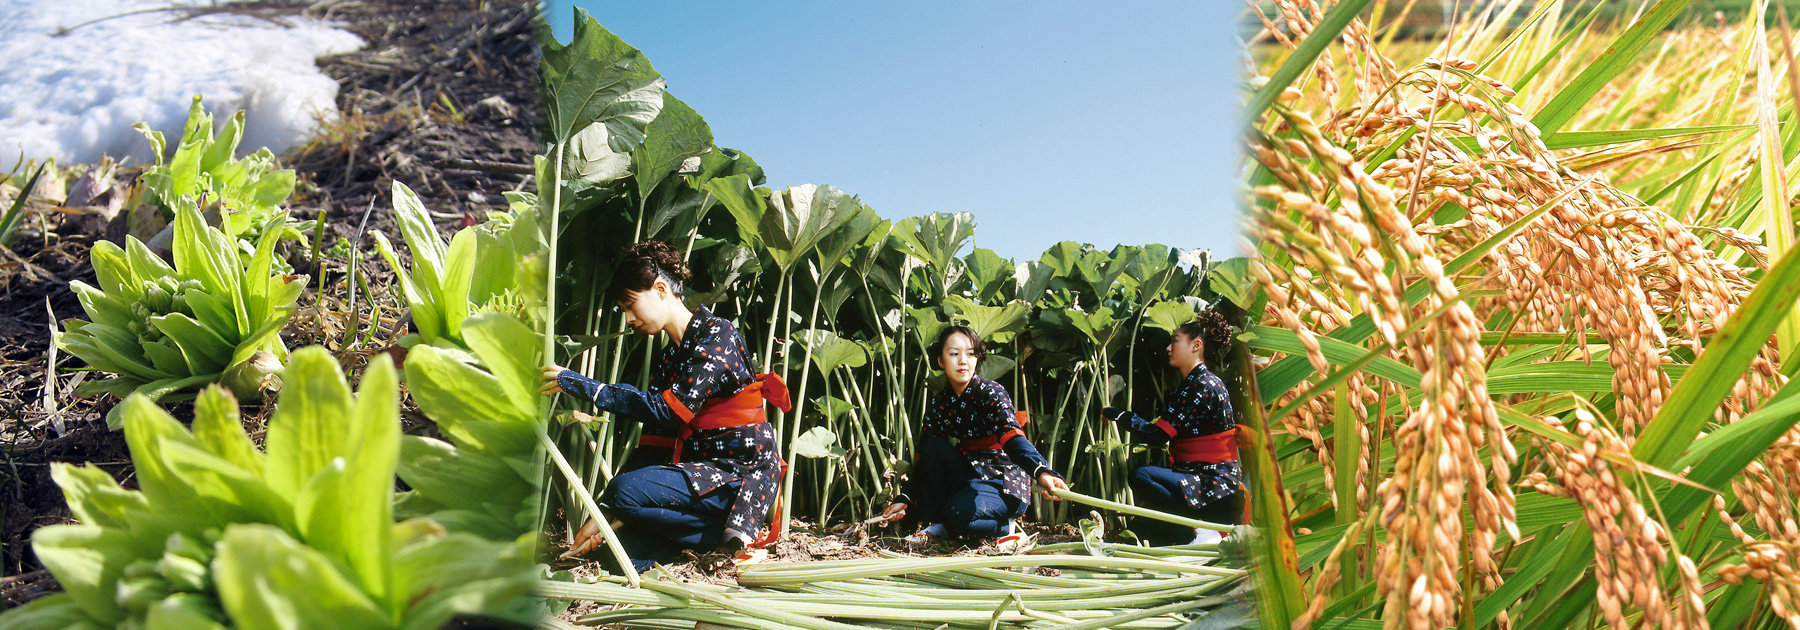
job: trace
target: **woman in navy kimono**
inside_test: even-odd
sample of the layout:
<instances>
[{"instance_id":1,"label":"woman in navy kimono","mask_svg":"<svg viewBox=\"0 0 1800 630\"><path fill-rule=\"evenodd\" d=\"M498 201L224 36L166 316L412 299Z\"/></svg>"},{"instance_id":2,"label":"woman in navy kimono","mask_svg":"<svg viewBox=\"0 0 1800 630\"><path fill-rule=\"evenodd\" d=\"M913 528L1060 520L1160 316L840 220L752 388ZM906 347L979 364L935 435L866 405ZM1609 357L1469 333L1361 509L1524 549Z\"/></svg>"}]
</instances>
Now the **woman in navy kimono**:
<instances>
[{"instance_id":1,"label":"woman in navy kimono","mask_svg":"<svg viewBox=\"0 0 1800 630\"><path fill-rule=\"evenodd\" d=\"M1235 422L1229 396L1222 380L1208 369L1203 358L1210 352L1220 358L1229 347L1232 330L1221 314L1206 310L1197 318L1177 328L1169 348L1169 364L1181 372L1182 382L1167 398L1155 418L1114 407L1103 408L1103 415L1143 442L1153 445L1169 444L1171 466L1142 466L1133 471L1130 484L1139 503L1151 509L1217 524L1235 524L1241 521L1245 496L1241 483L1241 470L1237 456ZM1210 529L1184 527L1150 519L1136 519L1135 528L1142 538L1154 544L1208 543L1218 541L1222 535Z\"/></svg>"},{"instance_id":2,"label":"woman in navy kimono","mask_svg":"<svg viewBox=\"0 0 1800 630\"><path fill-rule=\"evenodd\" d=\"M755 544L776 500L783 465L772 427L765 420L764 401L788 409L787 389L775 375L752 376L750 354L734 326L703 307L690 311L681 298L681 286L689 276L679 254L667 244L649 240L629 247L614 277L609 296L619 306L627 324L642 334L667 334L672 343L656 357L647 391L628 384L604 384L553 364L544 369L544 393L564 392L642 426L640 445L600 497L600 502L623 526L617 534L638 571L648 570L654 562L671 560L681 549L735 548ZM574 539L571 555L586 553L601 543L597 524L591 518Z\"/></svg>"},{"instance_id":3,"label":"woman in navy kimono","mask_svg":"<svg viewBox=\"0 0 1800 630\"><path fill-rule=\"evenodd\" d=\"M1068 490L1067 484L1046 462L1025 436L1007 391L998 383L978 376L974 373L986 351L985 345L969 326L949 326L929 350L939 368L945 371L949 384L930 400L914 466L902 491L882 513L888 523L904 518L926 526L907 540L924 543L937 536L1000 537L1003 547L1019 539L1012 522L1026 511L1033 478L1047 488L1044 497L1056 499L1050 490Z\"/></svg>"}]
</instances>

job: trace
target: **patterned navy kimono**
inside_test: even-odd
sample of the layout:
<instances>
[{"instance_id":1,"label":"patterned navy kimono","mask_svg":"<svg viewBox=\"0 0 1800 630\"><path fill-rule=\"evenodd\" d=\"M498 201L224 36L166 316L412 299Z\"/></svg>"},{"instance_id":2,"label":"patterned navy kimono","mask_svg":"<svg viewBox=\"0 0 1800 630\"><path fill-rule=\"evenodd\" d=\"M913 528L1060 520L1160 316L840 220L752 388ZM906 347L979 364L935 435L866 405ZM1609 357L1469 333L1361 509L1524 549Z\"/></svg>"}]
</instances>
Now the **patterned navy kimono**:
<instances>
[{"instance_id":1,"label":"patterned navy kimono","mask_svg":"<svg viewBox=\"0 0 1800 630\"><path fill-rule=\"evenodd\" d=\"M663 349L651 369L650 394L625 383L600 387L599 383L568 370L559 375L559 387L573 395L593 402L600 408L642 423L644 435L674 437L690 417L710 400L730 398L757 380L750 371L750 353L732 324L702 307L696 310L679 344ZM752 536L763 527L778 493L781 465L775 432L768 422L694 431L683 444L678 463L671 464L685 472L693 494L700 498L726 485L741 481L736 499L732 503L725 525Z\"/></svg>"},{"instance_id":2,"label":"patterned navy kimono","mask_svg":"<svg viewBox=\"0 0 1800 630\"><path fill-rule=\"evenodd\" d=\"M961 452L975 479L998 482L1004 494L1024 503L1029 501L1032 481L1043 472L1051 472L1044 458L1024 436L1009 395L1001 384L976 376L960 396L948 385L932 398L923 422L923 434L928 439L937 438L960 442L1019 432L1005 441L1002 448ZM916 488L919 479L914 475L896 502L912 503L912 496L920 494Z\"/></svg>"},{"instance_id":3,"label":"patterned navy kimono","mask_svg":"<svg viewBox=\"0 0 1800 630\"><path fill-rule=\"evenodd\" d=\"M1167 397L1160 420L1149 419L1129 411L1121 411L1116 418L1120 425L1143 442L1153 445L1162 445L1174 439L1184 439L1219 433L1233 429L1236 424L1225 384L1202 363L1194 368L1180 386ZM1170 478L1178 484L1181 497L1191 509L1198 510L1240 491L1242 473L1239 461L1233 460L1217 463L1189 462L1174 462Z\"/></svg>"}]
</instances>

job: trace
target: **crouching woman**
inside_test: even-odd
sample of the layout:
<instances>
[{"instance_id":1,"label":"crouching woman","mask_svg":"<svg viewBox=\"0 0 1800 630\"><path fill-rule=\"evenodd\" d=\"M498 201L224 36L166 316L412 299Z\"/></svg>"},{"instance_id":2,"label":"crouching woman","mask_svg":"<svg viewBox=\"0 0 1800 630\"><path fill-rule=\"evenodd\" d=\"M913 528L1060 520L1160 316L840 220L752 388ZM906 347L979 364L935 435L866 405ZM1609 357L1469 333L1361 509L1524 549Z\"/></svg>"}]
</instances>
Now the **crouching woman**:
<instances>
[{"instance_id":1,"label":"crouching woman","mask_svg":"<svg viewBox=\"0 0 1800 630\"><path fill-rule=\"evenodd\" d=\"M1134 470L1129 483L1139 504L1150 509L1222 525L1239 523L1242 519L1245 496L1242 486L1233 412L1223 380L1209 371L1203 358L1210 352L1220 357L1229 346L1232 330L1221 314L1206 310L1199 317L1175 329L1169 349L1169 364L1181 372L1181 384L1168 395L1155 417L1113 407L1103 408L1103 417L1119 422L1120 428L1146 444L1169 444L1170 466L1143 466ZM1209 543L1220 540L1219 532L1202 528L1191 529L1151 519L1138 519L1133 528L1151 544Z\"/></svg>"},{"instance_id":2,"label":"crouching woman","mask_svg":"<svg viewBox=\"0 0 1800 630\"><path fill-rule=\"evenodd\" d=\"M1033 478L1047 489L1043 496L1056 499L1050 490L1068 490L1065 480L1053 470L1025 436L1008 393L999 383L977 376L975 371L986 352L985 345L971 328L959 325L946 328L929 351L949 384L930 400L913 468L901 494L882 512L887 522L905 519L924 527L907 540L922 543L941 536L984 538L1001 537L1000 544L1015 544L1019 533L1014 521L1026 512Z\"/></svg>"},{"instance_id":3,"label":"crouching woman","mask_svg":"<svg viewBox=\"0 0 1800 630\"><path fill-rule=\"evenodd\" d=\"M610 297L622 311L626 323L639 333L668 335L671 343L655 358L647 391L628 384L605 384L555 365L544 368L544 393L563 392L590 402L622 419L642 423L644 437L626 470L610 481L599 502L623 526L617 534L637 571L648 570L654 562L669 561L683 549L703 551L752 545L769 520L783 469L773 428L766 422L765 402L788 410L787 387L774 374L752 375L749 351L732 324L703 308L688 310L681 297L681 284L689 278L686 266L673 248L661 242L647 241L630 247L615 275ZM591 518L575 538L572 554L587 553L599 544L598 525Z\"/></svg>"}]
</instances>

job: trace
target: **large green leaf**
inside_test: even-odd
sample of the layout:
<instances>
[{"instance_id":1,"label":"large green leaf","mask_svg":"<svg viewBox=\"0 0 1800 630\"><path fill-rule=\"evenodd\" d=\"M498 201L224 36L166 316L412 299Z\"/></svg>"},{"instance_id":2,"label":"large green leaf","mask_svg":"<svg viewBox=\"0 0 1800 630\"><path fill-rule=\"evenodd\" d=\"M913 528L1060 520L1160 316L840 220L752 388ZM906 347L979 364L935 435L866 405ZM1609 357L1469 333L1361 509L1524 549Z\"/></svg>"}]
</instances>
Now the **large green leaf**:
<instances>
[{"instance_id":1,"label":"large green leaf","mask_svg":"<svg viewBox=\"0 0 1800 630\"><path fill-rule=\"evenodd\" d=\"M91 465L77 466L61 462L51 462L51 477L61 489L72 514L81 523L111 528L126 528L130 526L129 512L147 510L148 504L141 492L125 489L110 475L98 467Z\"/></svg>"},{"instance_id":2,"label":"large green leaf","mask_svg":"<svg viewBox=\"0 0 1800 630\"><path fill-rule=\"evenodd\" d=\"M459 422L466 420L501 420L524 423L536 417L535 412L526 413L509 401L491 394L505 391L501 381L493 375L455 359L443 351L421 344L408 353L406 365L406 379L413 397L421 410L448 431L455 431Z\"/></svg>"},{"instance_id":3,"label":"large green leaf","mask_svg":"<svg viewBox=\"0 0 1800 630\"><path fill-rule=\"evenodd\" d=\"M595 123L605 124L612 150L618 153L628 153L644 141L647 126L658 116L663 101L661 77L640 52L604 28L583 9L576 7L573 37L568 45L557 42L546 25L539 24L536 36L542 56L539 66L539 88L546 97L546 110L551 138L558 142L568 139L577 131Z\"/></svg>"},{"instance_id":4,"label":"large green leaf","mask_svg":"<svg viewBox=\"0 0 1800 630\"><path fill-rule=\"evenodd\" d=\"M201 448L193 441L163 439L159 449L160 457L172 476L193 493L199 514L205 515L207 523L255 522L292 527L293 504L278 494L256 476Z\"/></svg>"},{"instance_id":5,"label":"large green leaf","mask_svg":"<svg viewBox=\"0 0 1800 630\"><path fill-rule=\"evenodd\" d=\"M761 242L778 266L785 272L810 252L827 235L841 228L847 219L865 208L857 198L828 185L817 185L806 184L770 194L768 211L762 213L758 228Z\"/></svg>"},{"instance_id":6,"label":"large green leaf","mask_svg":"<svg viewBox=\"0 0 1800 630\"><path fill-rule=\"evenodd\" d=\"M212 566L222 606L239 627L287 630L326 628L349 630L382 630L394 628L393 618L350 581L325 554L299 543L282 530L271 526L238 524L226 528Z\"/></svg>"},{"instance_id":7,"label":"large green leaf","mask_svg":"<svg viewBox=\"0 0 1800 630\"><path fill-rule=\"evenodd\" d=\"M47 595L20 606L6 610L3 617L9 630L104 630L113 626L99 624L89 615L78 600L66 592Z\"/></svg>"},{"instance_id":8,"label":"large green leaf","mask_svg":"<svg viewBox=\"0 0 1800 630\"><path fill-rule=\"evenodd\" d=\"M810 350L814 362L822 372L828 373L840 367L860 367L868 362L868 351L862 343L839 337L836 333L826 330L805 330L795 333L796 340Z\"/></svg>"},{"instance_id":9,"label":"large green leaf","mask_svg":"<svg viewBox=\"0 0 1800 630\"><path fill-rule=\"evenodd\" d=\"M194 436L204 449L259 478L263 475L265 464L264 454L257 449L243 429L236 399L222 387L215 385L205 389L194 402L195 418L192 423Z\"/></svg>"},{"instance_id":10,"label":"large green leaf","mask_svg":"<svg viewBox=\"0 0 1800 630\"><path fill-rule=\"evenodd\" d=\"M1146 322L1151 326L1173 334L1176 329L1192 320L1195 316L1195 309L1185 301L1176 300L1157 303L1146 309Z\"/></svg>"},{"instance_id":11,"label":"large green leaf","mask_svg":"<svg viewBox=\"0 0 1800 630\"><path fill-rule=\"evenodd\" d=\"M966 323L985 340L996 343L1005 343L1010 341L1014 334L1023 331L1026 318L1031 312L1031 304L1015 300L1000 306L989 306L978 304L968 298L958 295L953 295L945 298L943 303L952 320Z\"/></svg>"},{"instance_id":12,"label":"large green leaf","mask_svg":"<svg viewBox=\"0 0 1800 630\"><path fill-rule=\"evenodd\" d=\"M116 585L126 566L141 557L133 541L125 531L92 525L51 525L38 529L32 536L32 548L38 559L57 579L59 585L67 595L79 605L87 617L110 626L125 619L126 613L116 602Z\"/></svg>"},{"instance_id":13,"label":"large green leaf","mask_svg":"<svg viewBox=\"0 0 1800 630\"><path fill-rule=\"evenodd\" d=\"M389 359L382 357L373 361L365 372L346 431L350 436L349 450L310 477L295 503L297 522L305 542L351 568L351 575L368 595L393 611L401 605L392 589L392 536L394 480L400 446L398 379Z\"/></svg>"},{"instance_id":14,"label":"large green leaf","mask_svg":"<svg viewBox=\"0 0 1800 630\"><path fill-rule=\"evenodd\" d=\"M713 140L712 132L702 117L688 105L666 92L662 95L660 111L647 127L643 144L631 153L630 159L637 174L636 181L640 198L647 198L652 190L688 158L698 156L710 150Z\"/></svg>"},{"instance_id":15,"label":"large green leaf","mask_svg":"<svg viewBox=\"0 0 1800 630\"><path fill-rule=\"evenodd\" d=\"M283 396L269 423L267 438L267 459L265 476L270 486L279 494L291 500L298 498L307 481L334 459L350 451L357 436L351 435L352 421L351 393L335 360L324 347L313 346L294 351L286 372Z\"/></svg>"},{"instance_id":16,"label":"large green leaf","mask_svg":"<svg viewBox=\"0 0 1800 630\"><path fill-rule=\"evenodd\" d=\"M471 318L465 324L464 335L468 344L499 383L505 399L511 402L520 417L535 417L537 404L541 397L537 392L541 362L537 333L511 316L499 313L488 313Z\"/></svg>"},{"instance_id":17,"label":"large green leaf","mask_svg":"<svg viewBox=\"0 0 1800 630\"><path fill-rule=\"evenodd\" d=\"M929 214L902 219L895 223L891 232L905 252L926 262L932 268L942 270L947 269L951 260L973 237L975 229L974 215L966 212Z\"/></svg>"},{"instance_id":18,"label":"large green leaf","mask_svg":"<svg viewBox=\"0 0 1800 630\"><path fill-rule=\"evenodd\" d=\"M529 593L532 583L530 545L489 541L470 534L452 533L411 544L400 550L395 559L396 585L407 603L401 630L437 630L446 626L454 615L463 613L507 617L506 612L514 612L510 620L522 626L537 622L537 614L520 618L511 605Z\"/></svg>"}]
</instances>

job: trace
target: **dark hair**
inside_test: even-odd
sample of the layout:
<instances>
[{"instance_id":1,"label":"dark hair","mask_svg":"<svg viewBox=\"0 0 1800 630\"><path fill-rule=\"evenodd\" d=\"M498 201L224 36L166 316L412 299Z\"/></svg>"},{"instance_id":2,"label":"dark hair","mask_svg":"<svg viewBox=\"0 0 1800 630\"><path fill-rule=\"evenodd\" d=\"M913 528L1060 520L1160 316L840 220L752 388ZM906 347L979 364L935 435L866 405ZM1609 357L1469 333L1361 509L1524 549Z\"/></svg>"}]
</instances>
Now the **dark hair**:
<instances>
[{"instance_id":1,"label":"dark hair","mask_svg":"<svg viewBox=\"0 0 1800 630\"><path fill-rule=\"evenodd\" d=\"M679 297L681 293L681 286L690 276L688 268L678 251L669 245L660 241L651 240L641 242L628 247L613 276L612 282L608 289L608 299L614 303L623 302L629 297L629 292L638 292L650 290L659 278L666 281L675 295Z\"/></svg>"},{"instance_id":2,"label":"dark hair","mask_svg":"<svg viewBox=\"0 0 1800 630\"><path fill-rule=\"evenodd\" d=\"M941 359L943 351L951 335L960 333L968 337L972 343L972 349L977 359L978 366L982 358L986 356L987 350L985 343L977 333L967 325L953 324L943 329L934 343L929 347L928 351L934 361Z\"/></svg>"},{"instance_id":3,"label":"dark hair","mask_svg":"<svg viewBox=\"0 0 1800 630\"><path fill-rule=\"evenodd\" d=\"M1177 328L1175 332L1190 339L1202 339L1204 346L1204 360L1213 367L1221 366L1225 357L1230 351L1230 346L1233 336L1233 328L1222 314L1210 309L1197 314L1195 318Z\"/></svg>"}]
</instances>

